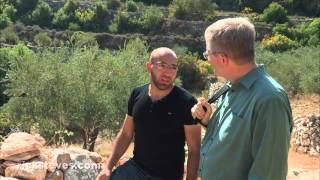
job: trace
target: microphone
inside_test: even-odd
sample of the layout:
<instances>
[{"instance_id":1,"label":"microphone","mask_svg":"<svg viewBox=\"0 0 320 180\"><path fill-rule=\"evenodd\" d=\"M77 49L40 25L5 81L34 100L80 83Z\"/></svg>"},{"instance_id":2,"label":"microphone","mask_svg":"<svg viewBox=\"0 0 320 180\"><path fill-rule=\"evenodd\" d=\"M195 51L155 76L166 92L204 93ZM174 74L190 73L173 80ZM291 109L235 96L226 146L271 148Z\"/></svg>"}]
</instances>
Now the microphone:
<instances>
[{"instance_id":1,"label":"microphone","mask_svg":"<svg viewBox=\"0 0 320 180\"><path fill-rule=\"evenodd\" d=\"M227 92L230 88L231 87L227 84L223 84L225 85L220 89L219 90L218 92L214 94L208 99L208 103L211 104L215 102L218 98L227 93ZM195 120L200 124L205 127L207 127L207 125L203 124L200 119L196 118ZM207 109L204 107L202 108L206 111Z\"/></svg>"}]
</instances>

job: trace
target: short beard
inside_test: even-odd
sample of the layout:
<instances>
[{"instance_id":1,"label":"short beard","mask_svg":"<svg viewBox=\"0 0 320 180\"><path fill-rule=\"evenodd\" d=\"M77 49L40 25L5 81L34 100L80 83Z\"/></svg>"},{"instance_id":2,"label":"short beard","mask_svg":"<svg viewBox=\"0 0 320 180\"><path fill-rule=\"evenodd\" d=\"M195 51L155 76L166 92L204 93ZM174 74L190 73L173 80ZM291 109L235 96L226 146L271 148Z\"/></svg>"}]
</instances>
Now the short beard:
<instances>
[{"instance_id":1,"label":"short beard","mask_svg":"<svg viewBox=\"0 0 320 180\"><path fill-rule=\"evenodd\" d=\"M167 90L172 88L173 87L173 83L172 83L168 85L164 85L159 83L154 73L153 72L152 70L151 73L151 80L156 87L160 90Z\"/></svg>"}]
</instances>

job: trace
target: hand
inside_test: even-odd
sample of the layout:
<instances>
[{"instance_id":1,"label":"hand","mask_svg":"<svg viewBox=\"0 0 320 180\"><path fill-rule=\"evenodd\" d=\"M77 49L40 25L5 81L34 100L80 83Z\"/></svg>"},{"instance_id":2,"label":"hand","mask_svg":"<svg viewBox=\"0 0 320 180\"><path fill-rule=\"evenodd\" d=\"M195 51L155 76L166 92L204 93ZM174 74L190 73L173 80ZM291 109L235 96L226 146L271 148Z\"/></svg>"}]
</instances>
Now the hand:
<instances>
[{"instance_id":1,"label":"hand","mask_svg":"<svg viewBox=\"0 0 320 180\"><path fill-rule=\"evenodd\" d=\"M100 173L96 178L96 180L109 180L111 175L111 170L107 168L103 169Z\"/></svg>"},{"instance_id":2,"label":"hand","mask_svg":"<svg viewBox=\"0 0 320 180\"><path fill-rule=\"evenodd\" d=\"M205 98L202 97L198 99L198 103L193 106L191 110L192 115L194 119L197 118L203 122L201 123L203 123L207 124L210 117L212 113L212 108L210 104L209 104Z\"/></svg>"}]
</instances>

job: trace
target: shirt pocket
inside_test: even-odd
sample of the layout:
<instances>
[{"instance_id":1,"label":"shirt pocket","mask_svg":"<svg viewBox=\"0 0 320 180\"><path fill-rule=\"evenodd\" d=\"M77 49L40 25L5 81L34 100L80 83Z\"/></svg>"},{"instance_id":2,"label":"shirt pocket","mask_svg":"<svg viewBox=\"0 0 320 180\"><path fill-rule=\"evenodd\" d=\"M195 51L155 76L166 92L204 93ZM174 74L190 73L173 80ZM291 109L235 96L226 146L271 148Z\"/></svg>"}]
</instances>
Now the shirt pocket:
<instances>
[{"instance_id":1,"label":"shirt pocket","mask_svg":"<svg viewBox=\"0 0 320 180\"><path fill-rule=\"evenodd\" d=\"M245 132L251 129L247 125L247 124L246 120L242 118L235 114L236 113L231 112L228 116L225 117L221 123L219 123L219 127L220 126L217 136L219 137L217 137L220 142L228 141L228 143L231 143L238 140L247 133Z\"/></svg>"}]
</instances>

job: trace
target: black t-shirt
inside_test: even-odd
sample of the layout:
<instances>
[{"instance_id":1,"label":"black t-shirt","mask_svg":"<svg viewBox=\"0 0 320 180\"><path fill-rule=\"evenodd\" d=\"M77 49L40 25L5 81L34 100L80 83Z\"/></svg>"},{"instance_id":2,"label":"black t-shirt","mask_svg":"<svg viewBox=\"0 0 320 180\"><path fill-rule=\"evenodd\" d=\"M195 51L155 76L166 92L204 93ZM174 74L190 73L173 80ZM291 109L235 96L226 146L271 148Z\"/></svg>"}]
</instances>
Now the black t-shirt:
<instances>
[{"instance_id":1,"label":"black t-shirt","mask_svg":"<svg viewBox=\"0 0 320 180\"><path fill-rule=\"evenodd\" d=\"M174 86L171 92L165 97L158 101L152 101L148 94L148 88L149 84L147 84L134 89L129 99L128 106L128 115L133 116L135 132L133 159L145 171L152 176L167 180L175 180L179 179L183 176L184 168L185 151L184 148L185 142L184 125L189 125L198 123L192 118L191 109L197 101L191 94L182 88Z\"/></svg>"}]
</instances>

